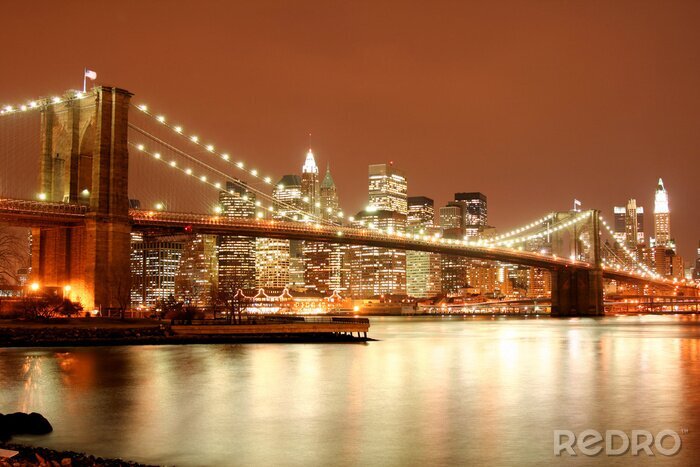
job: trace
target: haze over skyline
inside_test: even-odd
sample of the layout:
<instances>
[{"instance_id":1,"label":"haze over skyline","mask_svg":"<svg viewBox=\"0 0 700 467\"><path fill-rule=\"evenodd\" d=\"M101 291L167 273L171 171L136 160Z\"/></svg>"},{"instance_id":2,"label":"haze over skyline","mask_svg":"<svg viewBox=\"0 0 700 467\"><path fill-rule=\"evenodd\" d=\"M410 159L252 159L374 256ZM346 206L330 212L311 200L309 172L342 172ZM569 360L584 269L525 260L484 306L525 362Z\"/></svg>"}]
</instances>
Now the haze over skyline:
<instances>
[{"instance_id":1,"label":"haze over skyline","mask_svg":"<svg viewBox=\"0 0 700 467\"><path fill-rule=\"evenodd\" d=\"M484 3L431 3L422 4L358 2L331 5L324 2L254 2L233 5L227 2L202 2L185 6L168 2L123 2L107 16L89 2L66 1L59 4L15 3L4 5L8 20L0 32L5 45L4 72L0 77L0 104L81 87L84 66L98 72L98 84L117 85L135 93L134 102L145 102L272 174L300 173L311 131L313 149L322 172L329 160L344 209L356 212L367 204L367 165L392 160L407 173L409 194L430 196L441 206L458 191L480 191L488 195L490 224L504 230L552 210L570 208L574 197L583 201L583 208L600 208L609 220L614 206L633 198L651 215L657 179L662 177L670 195L672 233L686 262L692 261L700 234L700 219L695 213L700 201L696 178L700 145L696 127L700 117L700 30L700 4L692 2ZM65 33L54 34L56 23L65 24ZM651 233L654 227L650 216L644 228Z\"/></svg>"}]
</instances>

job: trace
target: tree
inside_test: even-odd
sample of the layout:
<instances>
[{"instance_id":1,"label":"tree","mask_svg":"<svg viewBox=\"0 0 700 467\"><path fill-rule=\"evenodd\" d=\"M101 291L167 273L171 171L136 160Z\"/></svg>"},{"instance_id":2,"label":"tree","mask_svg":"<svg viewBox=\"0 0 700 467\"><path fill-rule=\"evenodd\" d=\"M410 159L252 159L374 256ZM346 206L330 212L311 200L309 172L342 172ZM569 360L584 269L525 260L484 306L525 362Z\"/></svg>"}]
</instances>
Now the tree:
<instances>
[{"instance_id":1,"label":"tree","mask_svg":"<svg viewBox=\"0 0 700 467\"><path fill-rule=\"evenodd\" d=\"M64 299L58 311L62 315L66 316L70 318L73 315L79 313L83 311L83 306L77 302L73 302L68 299Z\"/></svg>"},{"instance_id":2,"label":"tree","mask_svg":"<svg viewBox=\"0 0 700 467\"><path fill-rule=\"evenodd\" d=\"M117 274L114 273L110 274L111 278L110 282L112 286L110 289L112 301L117 303L121 320L125 318L125 312L129 307L131 303L131 285L130 276L125 277L123 274Z\"/></svg>"},{"instance_id":3,"label":"tree","mask_svg":"<svg viewBox=\"0 0 700 467\"><path fill-rule=\"evenodd\" d=\"M58 314L63 304L63 300L55 294L49 293L30 295L23 298L18 304L19 311L23 312L27 319L36 320L47 319L52 318Z\"/></svg>"},{"instance_id":4,"label":"tree","mask_svg":"<svg viewBox=\"0 0 700 467\"><path fill-rule=\"evenodd\" d=\"M26 264L28 259L28 252L26 244L20 239L16 233L6 226L0 226L0 283L5 284L16 284L19 282L17 274L17 270Z\"/></svg>"}]
</instances>

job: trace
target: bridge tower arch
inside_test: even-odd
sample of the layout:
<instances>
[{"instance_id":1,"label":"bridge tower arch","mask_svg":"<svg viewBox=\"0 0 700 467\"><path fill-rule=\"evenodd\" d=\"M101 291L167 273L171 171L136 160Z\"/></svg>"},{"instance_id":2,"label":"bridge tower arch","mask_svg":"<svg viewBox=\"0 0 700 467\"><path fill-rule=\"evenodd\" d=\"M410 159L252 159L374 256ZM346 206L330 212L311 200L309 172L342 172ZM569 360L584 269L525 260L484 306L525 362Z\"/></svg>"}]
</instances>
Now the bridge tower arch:
<instances>
[{"instance_id":1,"label":"bridge tower arch","mask_svg":"<svg viewBox=\"0 0 700 467\"><path fill-rule=\"evenodd\" d=\"M120 88L99 86L80 97L67 98L58 103L49 102L41 109L41 147L39 181L42 198L51 201L87 205L88 211L84 225L67 227L32 228L32 275L43 287L70 287L71 299L80 300L86 309L101 308L117 308L127 303L130 286L129 254L131 225L128 215L128 113L131 93Z\"/></svg>"},{"instance_id":2,"label":"bridge tower arch","mask_svg":"<svg viewBox=\"0 0 700 467\"><path fill-rule=\"evenodd\" d=\"M599 210L591 210L586 222L581 224L576 223L551 235L552 253L562 257L588 262L591 268L580 268L573 265L559 266L551 270L552 287L551 298L551 316L600 316L604 315L603 294L603 279L601 253ZM581 213L573 211L555 213L555 220L564 221Z\"/></svg>"}]
</instances>

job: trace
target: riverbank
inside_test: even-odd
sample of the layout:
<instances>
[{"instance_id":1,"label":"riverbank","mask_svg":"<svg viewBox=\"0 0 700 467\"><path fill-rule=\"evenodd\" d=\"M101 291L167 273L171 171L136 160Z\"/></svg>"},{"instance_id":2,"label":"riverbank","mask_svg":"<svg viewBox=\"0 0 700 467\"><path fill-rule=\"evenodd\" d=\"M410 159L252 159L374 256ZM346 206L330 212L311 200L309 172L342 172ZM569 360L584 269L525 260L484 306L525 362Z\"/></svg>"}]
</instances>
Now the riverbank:
<instances>
[{"instance_id":1,"label":"riverbank","mask_svg":"<svg viewBox=\"0 0 700 467\"><path fill-rule=\"evenodd\" d=\"M71 451L58 451L46 448L28 446L12 443L0 443L0 449L18 451L18 454L10 459L4 459L0 458L0 467L29 467L49 465L57 465L63 467L91 467L95 466L106 467L145 467L148 465L119 459L108 459Z\"/></svg>"},{"instance_id":2,"label":"riverbank","mask_svg":"<svg viewBox=\"0 0 700 467\"><path fill-rule=\"evenodd\" d=\"M320 328L318 324L302 321L281 325L277 323L260 324L201 326L173 326L168 322L145 319L75 318L73 319L58 319L41 322L33 322L14 320L0 320L0 347L77 347L131 345L154 345L242 343L353 343L371 341L372 338L356 336L341 331L346 324L337 322L334 329Z\"/></svg>"}]
</instances>

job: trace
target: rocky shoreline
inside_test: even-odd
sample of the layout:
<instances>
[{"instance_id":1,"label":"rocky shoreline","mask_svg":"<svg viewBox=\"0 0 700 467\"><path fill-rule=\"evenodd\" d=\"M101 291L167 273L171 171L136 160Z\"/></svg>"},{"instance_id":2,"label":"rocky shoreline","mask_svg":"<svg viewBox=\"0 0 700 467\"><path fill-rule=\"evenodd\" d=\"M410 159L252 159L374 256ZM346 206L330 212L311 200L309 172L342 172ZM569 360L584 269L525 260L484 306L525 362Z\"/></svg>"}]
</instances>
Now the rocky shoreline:
<instances>
[{"instance_id":1,"label":"rocky shoreline","mask_svg":"<svg viewBox=\"0 0 700 467\"><path fill-rule=\"evenodd\" d=\"M46 448L29 446L11 443L0 443L0 448L8 450L18 451L20 453L10 459L4 459L0 458L0 467L102 467L145 467L148 465L119 459L113 459L97 457L83 453L68 451L58 451Z\"/></svg>"}]
</instances>

